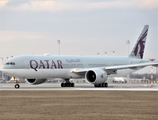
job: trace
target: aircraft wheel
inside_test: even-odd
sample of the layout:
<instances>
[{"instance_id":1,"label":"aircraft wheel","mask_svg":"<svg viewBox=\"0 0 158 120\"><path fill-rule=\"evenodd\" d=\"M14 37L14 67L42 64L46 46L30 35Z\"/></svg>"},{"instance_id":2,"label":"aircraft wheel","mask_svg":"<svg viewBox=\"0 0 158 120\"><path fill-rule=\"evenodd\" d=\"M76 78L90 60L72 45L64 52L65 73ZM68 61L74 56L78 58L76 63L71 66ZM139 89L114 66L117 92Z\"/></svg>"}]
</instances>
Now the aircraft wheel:
<instances>
[{"instance_id":1,"label":"aircraft wheel","mask_svg":"<svg viewBox=\"0 0 158 120\"><path fill-rule=\"evenodd\" d=\"M108 83L105 83L105 87L108 87Z\"/></svg>"},{"instance_id":2,"label":"aircraft wheel","mask_svg":"<svg viewBox=\"0 0 158 120\"><path fill-rule=\"evenodd\" d=\"M21 87L20 86L19 84L15 84L15 86L13 86L17 89Z\"/></svg>"},{"instance_id":3,"label":"aircraft wheel","mask_svg":"<svg viewBox=\"0 0 158 120\"><path fill-rule=\"evenodd\" d=\"M74 87L74 83L70 83L70 86L73 87Z\"/></svg>"},{"instance_id":4,"label":"aircraft wheel","mask_svg":"<svg viewBox=\"0 0 158 120\"><path fill-rule=\"evenodd\" d=\"M64 83L61 83L61 87L64 87Z\"/></svg>"},{"instance_id":5,"label":"aircraft wheel","mask_svg":"<svg viewBox=\"0 0 158 120\"><path fill-rule=\"evenodd\" d=\"M65 83L66 85L64 86L69 87L70 87L71 84L69 83Z\"/></svg>"},{"instance_id":6,"label":"aircraft wheel","mask_svg":"<svg viewBox=\"0 0 158 120\"><path fill-rule=\"evenodd\" d=\"M73 83L61 83L61 87L74 87L76 85Z\"/></svg>"},{"instance_id":7,"label":"aircraft wheel","mask_svg":"<svg viewBox=\"0 0 158 120\"><path fill-rule=\"evenodd\" d=\"M108 83L104 83L100 84L94 84L94 87L107 87L108 85Z\"/></svg>"},{"instance_id":8,"label":"aircraft wheel","mask_svg":"<svg viewBox=\"0 0 158 120\"><path fill-rule=\"evenodd\" d=\"M104 83L103 82L102 87L106 87L106 84Z\"/></svg>"}]
</instances>

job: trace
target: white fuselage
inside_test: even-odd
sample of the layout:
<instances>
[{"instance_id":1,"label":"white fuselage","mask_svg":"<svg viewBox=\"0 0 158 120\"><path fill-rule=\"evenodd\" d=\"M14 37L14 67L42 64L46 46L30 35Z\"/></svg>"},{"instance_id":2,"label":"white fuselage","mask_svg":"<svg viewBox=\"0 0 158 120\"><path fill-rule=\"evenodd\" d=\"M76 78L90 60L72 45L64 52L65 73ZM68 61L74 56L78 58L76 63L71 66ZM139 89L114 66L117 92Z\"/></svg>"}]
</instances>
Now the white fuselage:
<instances>
[{"instance_id":1,"label":"white fuselage","mask_svg":"<svg viewBox=\"0 0 158 120\"><path fill-rule=\"evenodd\" d=\"M83 78L85 77L84 74L76 74L70 71L73 69L80 69L95 68L111 66L126 65L131 64L135 64L145 62L144 60L135 58L127 57L107 56L54 56L34 55L24 55L22 56L18 56L10 59L4 64L2 69L4 74L20 78L30 79L37 78L35 79L50 78L61 78L65 79L76 78ZM124 76L139 69L141 68L139 68L137 69L125 69L127 70L122 69L117 71L117 74L113 74L109 76Z\"/></svg>"}]
</instances>

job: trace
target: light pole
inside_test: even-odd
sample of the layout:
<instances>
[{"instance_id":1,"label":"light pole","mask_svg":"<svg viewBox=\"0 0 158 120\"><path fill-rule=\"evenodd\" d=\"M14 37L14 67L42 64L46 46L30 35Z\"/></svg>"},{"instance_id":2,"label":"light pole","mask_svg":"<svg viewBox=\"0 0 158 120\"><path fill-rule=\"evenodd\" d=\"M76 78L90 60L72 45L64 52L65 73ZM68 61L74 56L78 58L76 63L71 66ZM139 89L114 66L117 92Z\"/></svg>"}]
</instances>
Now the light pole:
<instances>
[{"instance_id":1,"label":"light pole","mask_svg":"<svg viewBox=\"0 0 158 120\"><path fill-rule=\"evenodd\" d=\"M128 48L128 55L127 55L128 57L129 53L130 41L128 40L126 41ZM128 82L130 83L130 74L128 74L127 77Z\"/></svg>"},{"instance_id":2,"label":"light pole","mask_svg":"<svg viewBox=\"0 0 158 120\"><path fill-rule=\"evenodd\" d=\"M7 58L3 60L6 62L7 61L9 57L6 57Z\"/></svg>"},{"instance_id":3,"label":"light pole","mask_svg":"<svg viewBox=\"0 0 158 120\"><path fill-rule=\"evenodd\" d=\"M61 43L59 39L57 42L59 46L59 56L60 54L60 43Z\"/></svg>"},{"instance_id":4,"label":"light pole","mask_svg":"<svg viewBox=\"0 0 158 120\"><path fill-rule=\"evenodd\" d=\"M1 57L0 57L2 60L2 66L4 62L4 59Z\"/></svg>"},{"instance_id":5,"label":"light pole","mask_svg":"<svg viewBox=\"0 0 158 120\"><path fill-rule=\"evenodd\" d=\"M1 57L0 57L2 60L2 66L4 62L4 59ZM2 74L2 81L4 77L3 76L3 71Z\"/></svg>"},{"instance_id":6,"label":"light pole","mask_svg":"<svg viewBox=\"0 0 158 120\"><path fill-rule=\"evenodd\" d=\"M110 51L114 54L112 55L115 55L115 51L113 50Z\"/></svg>"},{"instance_id":7,"label":"light pole","mask_svg":"<svg viewBox=\"0 0 158 120\"><path fill-rule=\"evenodd\" d=\"M156 67L156 78L158 84L158 67Z\"/></svg>"},{"instance_id":8,"label":"light pole","mask_svg":"<svg viewBox=\"0 0 158 120\"><path fill-rule=\"evenodd\" d=\"M107 55L107 53L108 52L104 51L105 55Z\"/></svg>"},{"instance_id":9,"label":"light pole","mask_svg":"<svg viewBox=\"0 0 158 120\"><path fill-rule=\"evenodd\" d=\"M129 56L129 51L130 41L128 39L126 42L128 46L128 54Z\"/></svg>"}]
</instances>

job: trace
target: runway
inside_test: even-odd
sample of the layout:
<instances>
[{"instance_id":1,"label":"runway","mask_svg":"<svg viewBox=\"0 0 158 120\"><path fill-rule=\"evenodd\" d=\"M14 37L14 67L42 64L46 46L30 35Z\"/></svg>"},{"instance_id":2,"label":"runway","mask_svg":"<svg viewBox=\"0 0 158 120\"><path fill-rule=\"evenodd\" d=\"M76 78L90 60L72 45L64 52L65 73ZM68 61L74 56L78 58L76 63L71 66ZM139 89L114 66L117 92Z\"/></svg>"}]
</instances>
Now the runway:
<instances>
[{"instance_id":1,"label":"runway","mask_svg":"<svg viewBox=\"0 0 158 120\"><path fill-rule=\"evenodd\" d=\"M19 89L15 89L14 86L16 84L12 83L0 83L0 90L98 90L115 91L158 91L158 84L152 84L154 85L148 84L115 84L111 83L107 88L95 88L92 84L84 83L75 83L75 87L62 87L61 88L60 83L46 83L38 85L32 85L25 83L20 83L20 87Z\"/></svg>"}]
</instances>

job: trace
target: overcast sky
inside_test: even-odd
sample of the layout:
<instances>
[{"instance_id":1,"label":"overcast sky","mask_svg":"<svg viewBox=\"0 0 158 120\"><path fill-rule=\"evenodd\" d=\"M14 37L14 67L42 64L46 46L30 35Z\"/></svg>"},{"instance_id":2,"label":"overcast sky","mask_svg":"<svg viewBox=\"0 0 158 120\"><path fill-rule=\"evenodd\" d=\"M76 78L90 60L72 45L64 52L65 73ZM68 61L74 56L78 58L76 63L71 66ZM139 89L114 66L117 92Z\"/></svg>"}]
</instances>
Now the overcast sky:
<instances>
[{"instance_id":1,"label":"overcast sky","mask_svg":"<svg viewBox=\"0 0 158 120\"><path fill-rule=\"evenodd\" d=\"M105 50L109 55L113 55L111 51L116 51L115 55L122 55L124 56L128 54L128 47L126 41L130 39L130 50L131 50L144 26L144 25L149 24L149 29L144 57L145 59L154 58L158 58L158 0L0 0L0 57L6 58L12 56L24 54L43 54L45 53L58 54L58 47L57 40L61 40L61 47L60 45L62 55L96 55L98 52L101 55L105 55L104 52Z\"/></svg>"}]
</instances>

